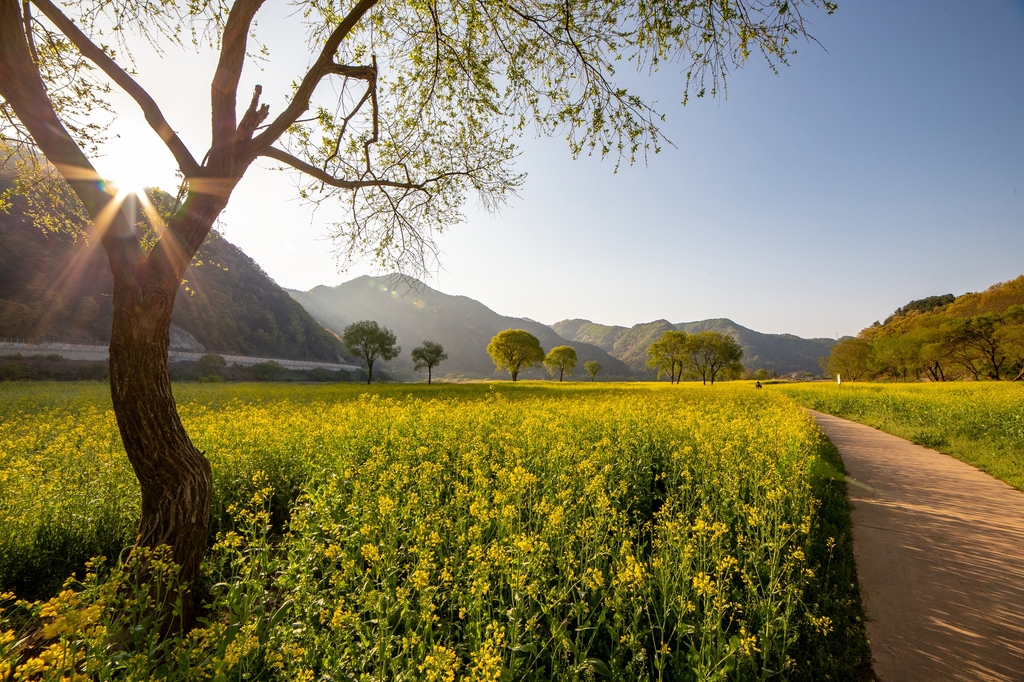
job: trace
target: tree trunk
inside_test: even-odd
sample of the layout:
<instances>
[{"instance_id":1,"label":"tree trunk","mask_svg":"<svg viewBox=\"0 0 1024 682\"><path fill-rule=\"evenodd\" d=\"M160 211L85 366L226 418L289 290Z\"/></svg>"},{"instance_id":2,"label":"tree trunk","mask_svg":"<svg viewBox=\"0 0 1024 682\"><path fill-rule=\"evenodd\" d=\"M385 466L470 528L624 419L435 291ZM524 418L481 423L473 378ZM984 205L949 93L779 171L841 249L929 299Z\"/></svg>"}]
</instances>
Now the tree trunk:
<instances>
[{"instance_id":1,"label":"tree trunk","mask_svg":"<svg viewBox=\"0 0 1024 682\"><path fill-rule=\"evenodd\" d=\"M111 394L116 419L129 461L140 483L142 502L136 547L151 548L167 545L171 548L173 561L180 566L179 578L185 589L181 593L183 616L181 623L169 618L162 623L165 632L177 627L190 628L194 623L195 614L191 586L195 583L206 548L212 493L210 462L192 444L177 414L168 371L168 337L171 313L177 286L177 281L151 284L144 281L147 267L115 280L113 295L114 310L109 357ZM164 603L159 608L172 609L174 603ZM167 599L175 599L172 591Z\"/></svg>"},{"instance_id":2,"label":"tree trunk","mask_svg":"<svg viewBox=\"0 0 1024 682\"><path fill-rule=\"evenodd\" d=\"M432 382L432 369L428 364L428 384L429 386Z\"/></svg>"},{"instance_id":3,"label":"tree trunk","mask_svg":"<svg viewBox=\"0 0 1024 682\"><path fill-rule=\"evenodd\" d=\"M372 371L373 363L372 361L368 361L368 374L367 385L371 385L370 384L372 380Z\"/></svg>"}]
</instances>

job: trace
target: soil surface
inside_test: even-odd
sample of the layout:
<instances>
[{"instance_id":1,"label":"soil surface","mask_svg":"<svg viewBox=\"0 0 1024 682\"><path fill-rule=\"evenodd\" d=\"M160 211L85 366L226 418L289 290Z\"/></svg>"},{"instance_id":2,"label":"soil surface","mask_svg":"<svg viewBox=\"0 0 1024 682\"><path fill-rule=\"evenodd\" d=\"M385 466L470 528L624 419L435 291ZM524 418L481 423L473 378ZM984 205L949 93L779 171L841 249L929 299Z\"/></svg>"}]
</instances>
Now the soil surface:
<instances>
[{"instance_id":1,"label":"soil surface","mask_svg":"<svg viewBox=\"0 0 1024 682\"><path fill-rule=\"evenodd\" d=\"M1024 494L961 461L863 425L812 411L820 427L839 450L848 472L855 554L875 672L883 682L942 680L990 680L1024 682Z\"/></svg>"}]
</instances>

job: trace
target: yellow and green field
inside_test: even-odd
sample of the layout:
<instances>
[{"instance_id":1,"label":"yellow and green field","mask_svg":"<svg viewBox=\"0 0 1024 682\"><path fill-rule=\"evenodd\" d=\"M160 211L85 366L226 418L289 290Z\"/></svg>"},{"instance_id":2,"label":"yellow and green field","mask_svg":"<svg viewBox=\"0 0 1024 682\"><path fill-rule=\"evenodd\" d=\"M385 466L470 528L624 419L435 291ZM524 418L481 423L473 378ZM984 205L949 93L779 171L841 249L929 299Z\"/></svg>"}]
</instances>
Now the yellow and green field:
<instances>
[{"instance_id":1,"label":"yellow and green field","mask_svg":"<svg viewBox=\"0 0 1024 682\"><path fill-rule=\"evenodd\" d=\"M131 542L139 503L136 485L118 438L106 388L97 384L5 384L0 384L0 591L5 591L0 637L0 679L67 679L72 669L96 679L427 680L589 680L850 679L868 663L849 538L848 513L838 457L799 406L778 392L734 386L483 384L455 386L385 386L183 385L175 388L181 416L193 439L213 463L215 491L211 544L199 593L207 607L201 628L163 643L152 629L144 592L131 587L131 566L118 568L118 558ZM30 656L14 654L26 632L39 638Z\"/></svg>"},{"instance_id":2,"label":"yellow and green field","mask_svg":"<svg viewBox=\"0 0 1024 682\"><path fill-rule=\"evenodd\" d=\"M833 384L782 384L768 387L793 398L807 407L866 424L956 457L1019 489L1024 491L1024 382L950 382L946 383L882 384L875 383Z\"/></svg>"}]
</instances>

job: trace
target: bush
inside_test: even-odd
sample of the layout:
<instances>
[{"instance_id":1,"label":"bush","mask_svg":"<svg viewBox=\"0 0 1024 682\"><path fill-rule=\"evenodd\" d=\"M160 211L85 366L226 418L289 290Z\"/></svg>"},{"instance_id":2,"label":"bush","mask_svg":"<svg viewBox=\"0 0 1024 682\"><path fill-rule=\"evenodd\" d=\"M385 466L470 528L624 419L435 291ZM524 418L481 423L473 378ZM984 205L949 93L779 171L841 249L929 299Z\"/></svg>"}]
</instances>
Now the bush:
<instances>
[{"instance_id":1,"label":"bush","mask_svg":"<svg viewBox=\"0 0 1024 682\"><path fill-rule=\"evenodd\" d=\"M310 381L317 382L329 382L338 380L338 374L325 368L313 368L315 369L309 370L308 377Z\"/></svg>"},{"instance_id":2,"label":"bush","mask_svg":"<svg viewBox=\"0 0 1024 682\"><path fill-rule=\"evenodd\" d=\"M274 361L266 361L268 362L259 363L252 365L250 369L253 376L257 381L275 381L279 379L284 369L280 364Z\"/></svg>"}]
</instances>

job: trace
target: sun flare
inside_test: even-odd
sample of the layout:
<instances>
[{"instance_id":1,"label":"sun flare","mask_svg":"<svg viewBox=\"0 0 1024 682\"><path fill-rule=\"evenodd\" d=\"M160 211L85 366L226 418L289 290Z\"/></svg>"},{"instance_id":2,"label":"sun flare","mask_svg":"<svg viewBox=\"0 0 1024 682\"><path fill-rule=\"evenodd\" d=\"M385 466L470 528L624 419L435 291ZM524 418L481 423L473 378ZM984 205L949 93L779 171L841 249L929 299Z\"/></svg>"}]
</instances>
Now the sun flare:
<instances>
[{"instance_id":1,"label":"sun flare","mask_svg":"<svg viewBox=\"0 0 1024 682\"><path fill-rule=\"evenodd\" d=\"M122 178L112 178L107 181L108 187L121 197L126 197L132 195L143 196L145 192L145 187L142 181L135 176L130 175Z\"/></svg>"}]
</instances>

